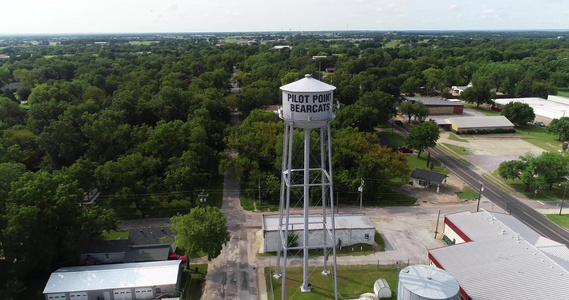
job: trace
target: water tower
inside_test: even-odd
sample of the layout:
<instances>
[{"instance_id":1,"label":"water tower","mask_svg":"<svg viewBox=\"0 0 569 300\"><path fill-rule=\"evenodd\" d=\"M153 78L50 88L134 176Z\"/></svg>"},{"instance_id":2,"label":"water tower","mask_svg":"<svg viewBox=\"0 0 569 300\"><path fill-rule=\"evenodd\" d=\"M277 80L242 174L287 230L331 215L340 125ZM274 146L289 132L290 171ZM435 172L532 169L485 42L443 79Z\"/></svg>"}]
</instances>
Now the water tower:
<instances>
[{"instance_id":1,"label":"water tower","mask_svg":"<svg viewBox=\"0 0 569 300\"><path fill-rule=\"evenodd\" d=\"M333 259L333 274L335 299L337 299L336 245L334 211L331 148L330 123L335 116L335 111L333 105L333 93L335 87L315 79L306 74L305 78L281 87L282 93L282 107L279 111L279 116L285 121L283 148L280 205L278 231L278 241L279 249L277 253L276 278L283 277L281 298L285 300L285 284L288 252L292 250L303 250L303 281L300 288L302 292L310 292L308 262L309 249L324 249L324 270L322 274L329 275L328 266L328 250L332 249ZM296 223L290 222L291 196L298 197L303 204L303 223ZM311 193L321 192L322 216L309 216L309 202ZM293 136L295 130L304 132L302 165L298 160L293 159L295 146ZM316 160L311 162L311 133L312 129L319 130L319 146L320 161ZM298 233L298 246L288 245L289 233L294 233L295 224L297 229L301 227L303 231ZM281 253L283 257L283 266L281 275ZM327 217L327 207L331 208L330 213ZM313 154L318 153L316 145Z\"/></svg>"}]
</instances>

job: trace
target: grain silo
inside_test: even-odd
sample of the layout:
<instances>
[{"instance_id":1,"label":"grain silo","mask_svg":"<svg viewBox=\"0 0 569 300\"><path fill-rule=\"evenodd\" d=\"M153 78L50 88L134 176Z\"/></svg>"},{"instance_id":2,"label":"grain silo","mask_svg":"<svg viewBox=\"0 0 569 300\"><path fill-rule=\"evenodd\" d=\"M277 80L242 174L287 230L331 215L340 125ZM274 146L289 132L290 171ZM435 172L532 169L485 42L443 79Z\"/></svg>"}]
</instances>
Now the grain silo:
<instances>
[{"instance_id":1,"label":"grain silo","mask_svg":"<svg viewBox=\"0 0 569 300\"><path fill-rule=\"evenodd\" d=\"M400 271L399 275L398 296L397 300L435 300L458 299L459 285L457 281L452 275L445 271L434 266L422 265L413 265L405 268Z\"/></svg>"}]
</instances>

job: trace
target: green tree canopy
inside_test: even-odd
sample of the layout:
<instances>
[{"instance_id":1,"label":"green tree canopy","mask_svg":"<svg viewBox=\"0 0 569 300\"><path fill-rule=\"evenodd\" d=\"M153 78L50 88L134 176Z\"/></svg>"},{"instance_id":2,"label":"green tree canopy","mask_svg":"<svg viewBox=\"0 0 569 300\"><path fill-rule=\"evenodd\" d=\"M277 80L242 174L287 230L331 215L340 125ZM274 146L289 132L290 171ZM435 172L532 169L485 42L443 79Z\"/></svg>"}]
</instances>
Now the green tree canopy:
<instances>
[{"instance_id":1,"label":"green tree canopy","mask_svg":"<svg viewBox=\"0 0 569 300\"><path fill-rule=\"evenodd\" d=\"M200 252L206 253L209 261L219 256L224 245L230 240L230 236L227 225L227 222L223 212L219 208L210 206L198 207L192 209L189 214L183 215L178 215L171 218L172 223L171 227L176 236L174 245L184 250L188 257L192 254Z\"/></svg>"},{"instance_id":2,"label":"green tree canopy","mask_svg":"<svg viewBox=\"0 0 569 300\"><path fill-rule=\"evenodd\" d=\"M429 121L419 124L411 129L408 136L407 141L408 146L418 151L418 156L420 156L421 152L427 148L436 146L436 143L439 138L439 129L434 122Z\"/></svg>"},{"instance_id":3,"label":"green tree canopy","mask_svg":"<svg viewBox=\"0 0 569 300\"><path fill-rule=\"evenodd\" d=\"M521 157L517 160L506 161L501 163L498 170L501 177L505 179L519 179L524 183L526 192L529 192L533 189L543 189L547 186L550 190L553 184L565 180L563 177L569 175L569 169L566 167L569 162L569 156L552 152L544 152L541 156L536 156L529 154Z\"/></svg>"},{"instance_id":4,"label":"green tree canopy","mask_svg":"<svg viewBox=\"0 0 569 300\"><path fill-rule=\"evenodd\" d=\"M547 127L546 126L547 133L557 135L559 141L565 141L569 140L569 117L563 117L559 119L553 119Z\"/></svg>"},{"instance_id":5,"label":"green tree canopy","mask_svg":"<svg viewBox=\"0 0 569 300\"><path fill-rule=\"evenodd\" d=\"M530 122L531 122L535 119L535 115L532 107L525 103L517 102L510 102L504 106L501 112L501 115L505 116L509 121L517 125L521 126L525 125Z\"/></svg>"},{"instance_id":6,"label":"green tree canopy","mask_svg":"<svg viewBox=\"0 0 569 300\"><path fill-rule=\"evenodd\" d=\"M469 103L476 103L477 107L481 104L491 104L494 97L495 99L495 94L490 91L490 85L482 83L478 83L473 86L468 88L461 93L460 98L462 100Z\"/></svg>"}]
</instances>

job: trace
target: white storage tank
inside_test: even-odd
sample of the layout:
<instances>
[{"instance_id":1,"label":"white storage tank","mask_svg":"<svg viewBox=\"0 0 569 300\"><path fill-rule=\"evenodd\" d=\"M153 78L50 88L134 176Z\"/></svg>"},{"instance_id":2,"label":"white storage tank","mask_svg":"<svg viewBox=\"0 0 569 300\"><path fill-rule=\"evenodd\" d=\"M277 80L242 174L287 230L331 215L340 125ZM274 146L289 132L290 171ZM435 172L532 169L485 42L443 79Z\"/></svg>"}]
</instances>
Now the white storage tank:
<instances>
[{"instance_id":1,"label":"white storage tank","mask_svg":"<svg viewBox=\"0 0 569 300\"><path fill-rule=\"evenodd\" d=\"M280 112L280 116L283 120L293 122L295 128L318 128L323 126L332 120L335 116L333 108L333 91L337 88L313 78L309 73L302 79L280 87L282 91L282 109Z\"/></svg>"},{"instance_id":2,"label":"white storage tank","mask_svg":"<svg viewBox=\"0 0 569 300\"><path fill-rule=\"evenodd\" d=\"M458 299L459 285L455 278L447 272L434 266L422 265L413 265L402 269L399 274L398 295L398 300L427 300Z\"/></svg>"},{"instance_id":3,"label":"white storage tank","mask_svg":"<svg viewBox=\"0 0 569 300\"><path fill-rule=\"evenodd\" d=\"M380 300L381 299L391 298L392 294L391 290L386 280L382 278L379 278L374 284L374 292Z\"/></svg>"}]
</instances>

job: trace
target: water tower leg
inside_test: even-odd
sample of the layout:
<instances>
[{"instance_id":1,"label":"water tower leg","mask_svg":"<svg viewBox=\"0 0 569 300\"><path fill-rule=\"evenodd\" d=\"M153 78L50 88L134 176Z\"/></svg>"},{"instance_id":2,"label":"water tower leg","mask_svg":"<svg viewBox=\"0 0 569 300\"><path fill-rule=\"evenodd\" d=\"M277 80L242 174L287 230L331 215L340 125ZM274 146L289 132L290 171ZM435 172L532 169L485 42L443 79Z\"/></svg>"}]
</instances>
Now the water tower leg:
<instances>
[{"instance_id":1,"label":"water tower leg","mask_svg":"<svg viewBox=\"0 0 569 300\"><path fill-rule=\"evenodd\" d=\"M283 240L282 238L283 232L283 213L285 202L285 178L286 174L285 172L287 164L288 159L287 158L288 154L287 150L288 146L289 124L285 124L285 131L283 139L282 171L281 176L281 187L280 200L279 219L277 249L277 256L276 269L275 274L272 276L277 279L281 277L280 268L281 256L281 252Z\"/></svg>"},{"instance_id":2,"label":"water tower leg","mask_svg":"<svg viewBox=\"0 0 569 300\"><path fill-rule=\"evenodd\" d=\"M325 143L324 141L326 136L325 133L325 126L320 129L320 139L321 159L320 170L321 168L322 200L322 211L323 225L322 229L323 237L323 255L324 253L323 271L320 273L324 275L329 275L330 271L328 270L328 266L327 241L328 228L326 223L327 221L326 209L327 195L328 190L326 185L327 181L326 175L324 171L326 170L325 150L326 148L324 147Z\"/></svg>"},{"instance_id":3,"label":"water tower leg","mask_svg":"<svg viewBox=\"0 0 569 300\"><path fill-rule=\"evenodd\" d=\"M309 292L312 290L308 285L308 280L309 272L308 268L309 248L309 204L310 178L309 174L310 170L310 129L305 129L304 154L304 180L303 184L304 192L304 220L303 243L303 282L301 286L301 292Z\"/></svg>"},{"instance_id":4,"label":"water tower leg","mask_svg":"<svg viewBox=\"0 0 569 300\"><path fill-rule=\"evenodd\" d=\"M335 225L334 202L333 196L332 161L330 129L330 124L328 123L327 131L328 133L327 139L328 141L327 149L328 147L328 166L329 178L330 178L329 182L329 186L331 206L331 221L333 248L332 246L333 258L333 270L334 290L335 300L338 300L337 279L337 268L336 251L335 242L336 244Z\"/></svg>"},{"instance_id":5,"label":"water tower leg","mask_svg":"<svg viewBox=\"0 0 569 300\"><path fill-rule=\"evenodd\" d=\"M290 195L291 191L290 188L292 162L293 136L293 126L289 124L289 136L287 162L287 182L285 182L286 188L286 195L285 193L286 201L285 205L286 209L285 233L283 237L286 240L281 244L283 248L283 267L282 278L281 299L285 299L286 283L287 260L288 250L289 219L290 215Z\"/></svg>"}]
</instances>

